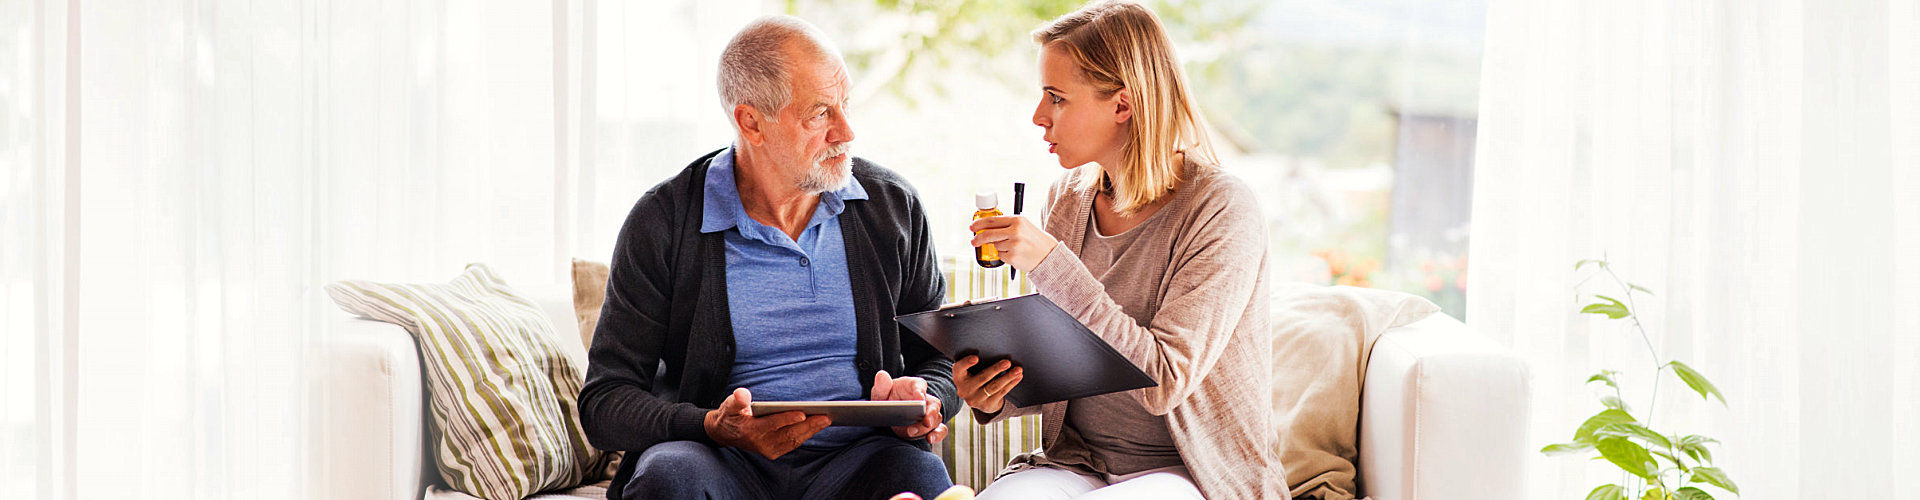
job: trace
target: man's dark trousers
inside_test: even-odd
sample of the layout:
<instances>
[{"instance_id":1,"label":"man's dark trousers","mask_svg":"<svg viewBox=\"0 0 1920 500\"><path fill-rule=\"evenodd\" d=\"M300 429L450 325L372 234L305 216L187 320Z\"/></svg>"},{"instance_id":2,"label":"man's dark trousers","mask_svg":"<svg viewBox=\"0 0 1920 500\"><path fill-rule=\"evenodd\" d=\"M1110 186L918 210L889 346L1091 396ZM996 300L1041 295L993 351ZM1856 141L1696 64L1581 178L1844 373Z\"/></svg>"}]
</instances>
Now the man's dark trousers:
<instances>
[{"instance_id":1,"label":"man's dark trousers","mask_svg":"<svg viewBox=\"0 0 1920 500\"><path fill-rule=\"evenodd\" d=\"M772 461L754 452L687 441L663 442L630 459L638 460L633 478L623 490L627 500L675 499L818 499L883 500L907 490L930 499L952 486L944 465L937 455L920 449L884 430L839 448L799 448Z\"/></svg>"}]
</instances>

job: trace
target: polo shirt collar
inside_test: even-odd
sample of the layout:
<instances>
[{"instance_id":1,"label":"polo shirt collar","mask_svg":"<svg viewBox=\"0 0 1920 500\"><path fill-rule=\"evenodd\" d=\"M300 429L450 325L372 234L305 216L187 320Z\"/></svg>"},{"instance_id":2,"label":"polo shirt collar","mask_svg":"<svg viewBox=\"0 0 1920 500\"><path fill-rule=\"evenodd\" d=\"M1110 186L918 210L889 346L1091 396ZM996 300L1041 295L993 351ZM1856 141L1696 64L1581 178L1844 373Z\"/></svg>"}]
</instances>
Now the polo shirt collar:
<instances>
[{"instance_id":1,"label":"polo shirt collar","mask_svg":"<svg viewBox=\"0 0 1920 500\"><path fill-rule=\"evenodd\" d=\"M711 162L705 180L703 202L703 215L700 233L713 233L740 226L740 222L748 219L741 201L735 177L735 161L734 148L730 147L715 155ZM822 193L821 206L828 216L837 216L844 211L846 200L868 200L868 195L856 176L846 187Z\"/></svg>"}]
</instances>

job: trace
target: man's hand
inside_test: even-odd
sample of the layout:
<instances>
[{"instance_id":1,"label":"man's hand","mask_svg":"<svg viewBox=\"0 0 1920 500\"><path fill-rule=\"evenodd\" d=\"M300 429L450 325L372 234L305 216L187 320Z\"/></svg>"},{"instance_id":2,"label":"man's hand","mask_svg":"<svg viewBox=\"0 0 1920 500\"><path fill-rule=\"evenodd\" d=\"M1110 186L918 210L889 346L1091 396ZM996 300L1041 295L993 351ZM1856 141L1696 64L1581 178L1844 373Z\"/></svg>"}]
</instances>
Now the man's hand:
<instances>
[{"instance_id":1,"label":"man's hand","mask_svg":"<svg viewBox=\"0 0 1920 500\"><path fill-rule=\"evenodd\" d=\"M775 459L795 449L815 434L830 425L830 419L822 414L809 417L798 411L789 411L758 417L751 413L751 393L745 388L737 388L718 408L707 413L704 424L707 434L720 445L738 448L757 453L769 459Z\"/></svg>"},{"instance_id":2,"label":"man's hand","mask_svg":"<svg viewBox=\"0 0 1920 500\"><path fill-rule=\"evenodd\" d=\"M925 380L918 377L891 378L885 371L877 371L870 400L878 401L891 400L902 400L907 401L922 400L927 401L926 412L920 421L908 426L896 426L891 428L897 435L907 439L916 439L924 437L931 443L939 443L948 433L948 428L942 421L941 404L939 398L927 393Z\"/></svg>"}]
</instances>

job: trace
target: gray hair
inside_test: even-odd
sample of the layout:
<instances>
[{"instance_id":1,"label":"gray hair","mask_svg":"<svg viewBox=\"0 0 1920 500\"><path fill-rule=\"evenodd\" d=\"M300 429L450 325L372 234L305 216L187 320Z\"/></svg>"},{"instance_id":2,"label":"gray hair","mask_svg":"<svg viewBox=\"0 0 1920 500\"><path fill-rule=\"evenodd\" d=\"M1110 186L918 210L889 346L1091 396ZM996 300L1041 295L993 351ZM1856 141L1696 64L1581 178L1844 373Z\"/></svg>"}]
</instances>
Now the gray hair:
<instances>
[{"instance_id":1,"label":"gray hair","mask_svg":"<svg viewBox=\"0 0 1920 500\"><path fill-rule=\"evenodd\" d=\"M797 54L812 55L838 61L840 56L836 47L814 26L796 17L777 15L755 19L734 36L722 52L717 79L720 99L731 120L733 110L739 105L745 104L759 110L767 121L777 121L777 113L791 101L791 77L796 61L791 57ZM787 50L793 42L802 42L797 51Z\"/></svg>"}]
</instances>

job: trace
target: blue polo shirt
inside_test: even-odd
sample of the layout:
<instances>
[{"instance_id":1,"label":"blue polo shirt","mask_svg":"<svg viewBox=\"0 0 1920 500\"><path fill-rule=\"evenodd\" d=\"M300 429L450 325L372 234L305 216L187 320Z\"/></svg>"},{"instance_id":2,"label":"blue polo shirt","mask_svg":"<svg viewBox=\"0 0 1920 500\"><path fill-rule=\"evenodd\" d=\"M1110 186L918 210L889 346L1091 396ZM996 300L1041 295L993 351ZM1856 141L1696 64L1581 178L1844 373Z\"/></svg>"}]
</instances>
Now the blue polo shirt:
<instances>
[{"instance_id":1,"label":"blue polo shirt","mask_svg":"<svg viewBox=\"0 0 1920 500\"><path fill-rule=\"evenodd\" d=\"M845 210L845 200L867 200L867 193L856 180L843 189L822 193L819 204L797 240L746 215L736 183L733 149L725 150L713 158L704 183L702 233L724 232L728 304L737 348L729 379L729 388L748 387L756 401L866 400L855 364L857 332L846 254L838 216ZM808 440L803 447L834 447L848 444L874 431L870 428L829 427Z\"/></svg>"}]
</instances>

